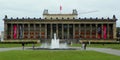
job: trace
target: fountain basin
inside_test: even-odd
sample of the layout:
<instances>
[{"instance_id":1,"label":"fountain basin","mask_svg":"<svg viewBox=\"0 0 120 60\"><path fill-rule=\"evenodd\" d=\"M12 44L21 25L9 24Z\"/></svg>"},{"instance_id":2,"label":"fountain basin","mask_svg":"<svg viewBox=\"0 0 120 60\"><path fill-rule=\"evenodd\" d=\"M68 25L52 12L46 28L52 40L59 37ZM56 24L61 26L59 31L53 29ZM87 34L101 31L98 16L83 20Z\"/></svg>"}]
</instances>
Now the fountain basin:
<instances>
[{"instance_id":1,"label":"fountain basin","mask_svg":"<svg viewBox=\"0 0 120 60\"><path fill-rule=\"evenodd\" d=\"M47 42L42 43L42 45L40 47L36 48L32 48L30 49L37 50L80 50L80 47L75 48L73 47L68 47L66 42L62 43L60 43L59 39L56 38L56 34L55 32L54 37L55 38L51 39L51 43L47 43Z\"/></svg>"},{"instance_id":2,"label":"fountain basin","mask_svg":"<svg viewBox=\"0 0 120 60\"><path fill-rule=\"evenodd\" d=\"M51 48L53 49L49 48L41 48L37 47L39 48L35 47L37 48L29 48L27 49L38 50L80 50L80 47L76 47L64 48Z\"/></svg>"}]
</instances>

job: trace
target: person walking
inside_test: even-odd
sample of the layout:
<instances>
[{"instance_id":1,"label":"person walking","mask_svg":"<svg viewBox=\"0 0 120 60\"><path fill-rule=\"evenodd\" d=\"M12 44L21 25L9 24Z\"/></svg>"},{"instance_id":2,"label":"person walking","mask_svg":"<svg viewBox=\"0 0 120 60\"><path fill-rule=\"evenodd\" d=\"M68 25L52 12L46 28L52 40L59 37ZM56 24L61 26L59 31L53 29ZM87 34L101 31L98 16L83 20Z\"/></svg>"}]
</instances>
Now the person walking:
<instances>
[{"instance_id":1,"label":"person walking","mask_svg":"<svg viewBox=\"0 0 120 60\"><path fill-rule=\"evenodd\" d=\"M85 45L84 46L84 50L86 50L87 44L88 43L84 43Z\"/></svg>"},{"instance_id":2,"label":"person walking","mask_svg":"<svg viewBox=\"0 0 120 60\"><path fill-rule=\"evenodd\" d=\"M23 41L22 43L22 48L24 51L24 45L25 45Z\"/></svg>"},{"instance_id":3,"label":"person walking","mask_svg":"<svg viewBox=\"0 0 120 60\"><path fill-rule=\"evenodd\" d=\"M87 43L83 42L82 43L82 49L85 50L86 50Z\"/></svg>"}]
</instances>

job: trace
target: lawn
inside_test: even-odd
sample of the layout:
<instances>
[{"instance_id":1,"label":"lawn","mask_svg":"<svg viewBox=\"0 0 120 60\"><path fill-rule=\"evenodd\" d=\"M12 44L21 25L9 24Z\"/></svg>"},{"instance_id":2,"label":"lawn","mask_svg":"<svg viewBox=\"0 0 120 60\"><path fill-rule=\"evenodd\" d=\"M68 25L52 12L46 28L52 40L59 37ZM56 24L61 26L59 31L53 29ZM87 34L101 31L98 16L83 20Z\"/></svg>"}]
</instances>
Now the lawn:
<instances>
[{"instance_id":1,"label":"lawn","mask_svg":"<svg viewBox=\"0 0 120 60\"><path fill-rule=\"evenodd\" d=\"M119 49L120 51L120 44L103 44L105 45L101 44L89 44L91 45L87 44L87 47L91 47L102 48L106 48ZM6 48L17 47L21 47L23 45L19 44L0 44L0 48ZM72 47L81 47L81 44L72 44ZM25 47L32 47L34 45L30 44L25 44ZM42 44L35 44L35 46L40 46Z\"/></svg>"},{"instance_id":2,"label":"lawn","mask_svg":"<svg viewBox=\"0 0 120 60\"><path fill-rule=\"evenodd\" d=\"M0 48L6 48L17 47L21 47L23 45L19 44L0 44ZM25 47L32 47L34 45L32 44L25 44ZM40 44L35 44L35 46L40 46Z\"/></svg>"},{"instance_id":3,"label":"lawn","mask_svg":"<svg viewBox=\"0 0 120 60\"><path fill-rule=\"evenodd\" d=\"M49 50L34 50L36 51L30 50L26 50L22 51L18 50L12 50L14 51L10 51L0 52L0 60L115 60L113 59L118 60L120 60L120 57L118 56L108 54L92 51L84 51L74 50L75 51L71 50L73 51L66 50L68 51L63 51Z\"/></svg>"}]
</instances>

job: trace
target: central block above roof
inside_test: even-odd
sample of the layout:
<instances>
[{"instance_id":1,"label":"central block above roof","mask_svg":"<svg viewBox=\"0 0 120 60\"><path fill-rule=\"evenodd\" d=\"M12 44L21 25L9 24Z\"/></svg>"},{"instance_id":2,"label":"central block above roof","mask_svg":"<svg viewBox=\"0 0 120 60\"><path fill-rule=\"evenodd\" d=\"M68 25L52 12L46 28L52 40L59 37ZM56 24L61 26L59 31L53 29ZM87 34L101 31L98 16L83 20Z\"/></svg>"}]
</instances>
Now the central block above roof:
<instances>
[{"instance_id":1,"label":"central block above roof","mask_svg":"<svg viewBox=\"0 0 120 60\"><path fill-rule=\"evenodd\" d=\"M44 10L43 14L43 18L52 19L57 19L55 18L60 19L65 19L69 18L70 19L77 18L78 14L76 9L74 9L72 13L65 14L59 13L61 14L51 14L47 11L49 10Z\"/></svg>"}]
</instances>

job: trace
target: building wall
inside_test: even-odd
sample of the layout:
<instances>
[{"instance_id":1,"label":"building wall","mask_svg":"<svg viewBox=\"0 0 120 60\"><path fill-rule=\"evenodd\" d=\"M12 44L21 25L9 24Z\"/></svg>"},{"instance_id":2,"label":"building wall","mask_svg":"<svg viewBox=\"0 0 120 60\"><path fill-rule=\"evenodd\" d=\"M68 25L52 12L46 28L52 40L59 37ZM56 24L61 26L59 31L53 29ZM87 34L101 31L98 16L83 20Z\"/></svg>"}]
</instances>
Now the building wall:
<instances>
[{"instance_id":1,"label":"building wall","mask_svg":"<svg viewBox=\"0 0 120 60\"><path fill-rule=\"evenodd\" d=\"M88 20L84 19L77 19L67 20L65 19L61 20L57 19L53 20L48 19L44 20L46 19L7 19L9 20L5 20L5 35L4 39L7 40L18 40L22 39L26 40L27 38L27 40L36 39L51 39L53 38L53 34L55 33L57 34L57 38L62 39L91 39L96 40L103 39L107 40L108 39L116 39L116 21L114 20L103 20L101 19L97 20L93 19L89 20L88 18ZM106 25L106 30L107 38L104 38L103 26ZM98 29L100 26L100 33L98 33ZM15 32L14 30L15 24L16 26L16 30ZM15 37L14 39L14 35L16 31L16 39Z\"/></svg>"},{"instance_id":2,"label":"building wall","mask_svg":"<svg viewBox=\"0 0 120 60\"><path fill-rule=\"evenodd\" d=\"M77 18L77 15L75 14L70 15L72 14L66 14L62 15L64 14L58 14L52 15L46 14L48 15L43 15L44 18L49 19L56 19L56 18L60 19L64 18L62 19L68 19L69 18L70 19Z\"/></svg>"}]
</instances>

